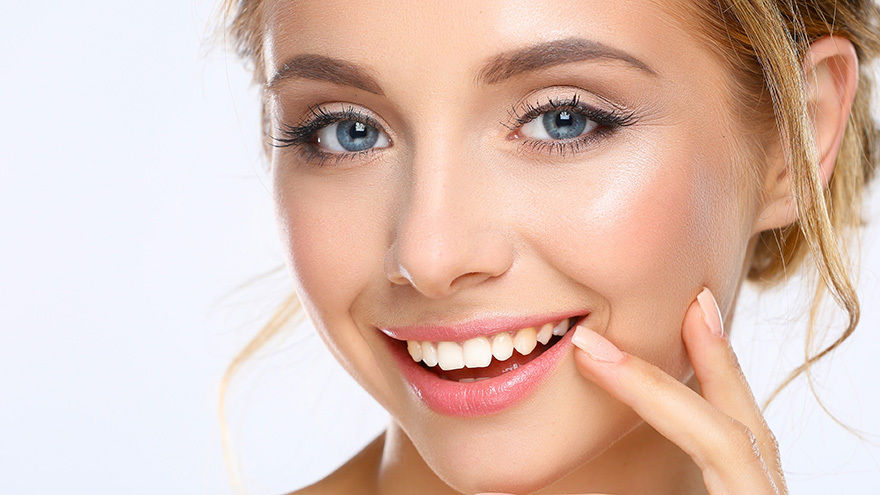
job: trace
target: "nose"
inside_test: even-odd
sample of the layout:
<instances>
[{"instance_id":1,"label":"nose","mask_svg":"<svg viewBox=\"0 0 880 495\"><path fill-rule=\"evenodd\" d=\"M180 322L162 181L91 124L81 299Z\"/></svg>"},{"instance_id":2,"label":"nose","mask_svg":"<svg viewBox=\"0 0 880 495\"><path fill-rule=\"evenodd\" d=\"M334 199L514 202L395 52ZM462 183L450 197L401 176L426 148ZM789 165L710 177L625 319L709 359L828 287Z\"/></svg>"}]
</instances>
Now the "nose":
<instances>
[{"instance_id":1,"label":"nose","mask_svg":"<svg viewBox=\"0 0 880 495\"><path fill-rule=\"evenodd\" d=\"M438 152L415 155L409 168L411 175L404 203L392 241L384 261L385 274L392 283L399 285L409 285L425 296L435 299L447 298L463 290L503 275L513 264L514 248L503 218L503 208L499 208L498 188L493 188L490 174L479 173L481 168L458 157L452 152Z\"/></svg>"}]
</instances>

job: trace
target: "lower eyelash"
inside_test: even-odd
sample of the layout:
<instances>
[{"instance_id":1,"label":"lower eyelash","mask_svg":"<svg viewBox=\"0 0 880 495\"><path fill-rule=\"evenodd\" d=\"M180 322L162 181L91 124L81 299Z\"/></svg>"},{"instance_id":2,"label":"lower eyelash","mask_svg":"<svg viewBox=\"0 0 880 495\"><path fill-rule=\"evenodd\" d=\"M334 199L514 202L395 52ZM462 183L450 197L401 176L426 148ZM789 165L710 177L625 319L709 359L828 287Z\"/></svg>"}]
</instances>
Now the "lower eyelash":
<instances>
[{"instance_id":1,"label":"lower eyelash","mask_svg":"<svg viewBox=\"0 0 880 495\"><path fill-rule=\"evenodd\" d=\"M586 136L564 140L526 140L521 142L520 146L528 149L533 152L545 152L550 156L557 156L564 157L568 154L576 154L586 147L613 133L617 129L607 128L598 128L594 131Z\"/></svg>"},{"instance_id":2,"label":"lower eyelash","mask_svg":"<svg viewBox=\"0 0 880 495\"><path fill-rule=\"evenodd\" d=\"M373 148L361 151L342 153L329 153L320 151L309 143L305 143L296 147L297 151L304 160L311 165L320 168L328 165L335 166L348 162L351 162L358 159L364 159L377 149Z\"/></svg>"}]
</instances>

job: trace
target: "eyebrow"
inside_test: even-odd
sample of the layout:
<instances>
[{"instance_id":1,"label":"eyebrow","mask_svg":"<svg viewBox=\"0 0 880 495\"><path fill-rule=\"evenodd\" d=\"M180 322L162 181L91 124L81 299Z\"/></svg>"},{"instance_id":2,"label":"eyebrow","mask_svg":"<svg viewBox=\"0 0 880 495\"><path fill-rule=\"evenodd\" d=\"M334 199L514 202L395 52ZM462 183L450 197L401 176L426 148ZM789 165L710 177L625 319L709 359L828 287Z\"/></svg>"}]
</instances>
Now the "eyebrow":
<instances>
[{"instance_id":1,"label":"eyebrow","mask_svg":"<svg viewBox=\"0 0 880 495\"><path fill-rule=\"evenodd\" d=\"M496 84L520 74L563 64L595 59L620 61L656 77L656 72L639 59L625 52L608 46L596 41L580 38L567 38L537 44L497 55L491 58L477 74L477 82L484 84ZM350 62L317 54L303 54L291 58L280 67L265 86L270 90L280 82L287 79L300 78L316 80L354 87L378 95L385 95L378 82L364 69Z\"/></svg>"},{"instance_id":2,"label":"eyebrow","mask_svg":"<svg viewBox=\"0 0 880 495\"><path fill-rule=\"evenodd\" d=\"M608 46L596 41L582 38L567 38L541 43L498 55L489 60L477 74L477 82L485 84L496 84L512 77L525 73L558 65L588 60L613 60L622 62L653 76L657 76L656 72L639 59L623 51Z\"/></svg>"},{"instance_id":3,"label":"eyebrow","mask_svg":"<svg viewBox=\"0 0 880 495\"><path fill-rule=\"evenodd\" d=\"M364 69L345 61L325 56L313 54L305 54L294 57L283 64L273 76L267 84L267 89L271 89L282 80L294 78L301 78L331 82L335 84L351 86L378 95L385 95L376 80L371 76Z\"/></svg>"}]
</instances>

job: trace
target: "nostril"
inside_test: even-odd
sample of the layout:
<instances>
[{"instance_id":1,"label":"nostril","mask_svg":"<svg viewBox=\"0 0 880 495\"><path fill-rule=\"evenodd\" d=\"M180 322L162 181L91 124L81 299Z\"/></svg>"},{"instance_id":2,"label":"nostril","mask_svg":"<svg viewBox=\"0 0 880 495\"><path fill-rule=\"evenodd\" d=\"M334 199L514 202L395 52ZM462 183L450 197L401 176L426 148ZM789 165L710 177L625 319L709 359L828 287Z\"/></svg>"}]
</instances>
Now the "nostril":
<instances>
[{"instance_id":1,"label":"nostril","mask_svg":"<svg viewBox=\"0 0 880 495\"><path fill-rule=\"evenodd\" d=\"M490 278L494 277L488 273L480 272L471 272L461 275L455 279L454 279L450 285L452 289L457 290L465 289L479 284Z\"/></svg>"}]
</instances>

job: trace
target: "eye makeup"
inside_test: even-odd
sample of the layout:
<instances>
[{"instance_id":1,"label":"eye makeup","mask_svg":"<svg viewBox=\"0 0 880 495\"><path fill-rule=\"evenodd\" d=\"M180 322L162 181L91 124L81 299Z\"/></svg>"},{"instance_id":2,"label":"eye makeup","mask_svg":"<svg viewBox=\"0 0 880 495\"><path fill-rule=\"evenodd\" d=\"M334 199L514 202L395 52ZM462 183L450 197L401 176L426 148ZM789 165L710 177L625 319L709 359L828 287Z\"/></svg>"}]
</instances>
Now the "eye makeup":
<instances>
[{"instance_id":1,"label":"eye makeup","mask_svg":"<svg viewBox=\"0 0 880 495\"><path fill-rule=\"evenodd\" d=\"M582 102L577 91L565 96L551 96L521 100L508 109L508 121L499 124L510 131L506 139L520 143L525 152L564 157L590 149L621 128L633 124L636 120L633 114L609 103L613 110L606 110ZM308 106L308 115L295 125L283 123L277 128L277 134L270 137L271 145L277 148L289 148L296 150L305 164L315 167L332 166L366 159L373 154L394 145L383 127L368 111L347 103L335 110L329 105ZM335 129L356 129L364 135L369 134L382 136L367 147L360 149L346 149L338 144L328 145L327 140L353 137L331 132Z\"/></svg>"},{"instance_id":2,"label":"eye makeup","mask_svg":"<svg viewBox=\"0 0 880 495\"><path fill-rule=\"evenodd\" d=\"M337 111L333 111L321 106L308 106L309 115L296 125L282 123L277 130L280 136L271 136L271 145L277 148L291 148L297 150L306 163L318 167L329 165L338 165L344 161L354 161L386 147L390 147L391 143L381 125L372 117L365 112L353 106L347 105ZM381 148L373 147L357 151L341 152L322 150L317 138L320 131L334 124L351 121L358 124L361 129L370 128L386 136L388 145Z\"/></svg>"},{"instance_id":3,"label":"eye makeup","mask_svg":"<svg viewBox=\"0 0 880 495\"><path fill-rule=\"evenodd\" d=\"M578 93L559 98L549 97L543 100L537 99L533 104L530 100L514 106L509 113L510 121L500 123L512 132L506 138L519 141L527 150L552 155L565 156L569 154L576 154L596 144L622 127L632 125L636 120L633 113L617 109L610 111L601 109L581 102ZM583 130L590 130L572 137L553 139L550 135L548 127L560 123L559 116L565 116L571 122L585 119L589 124ZM523 129L534 124L542 124L549 139L537 139L523 135ZM547 118L556 115L555 123Z\"/></svg>"}]
</instances>

